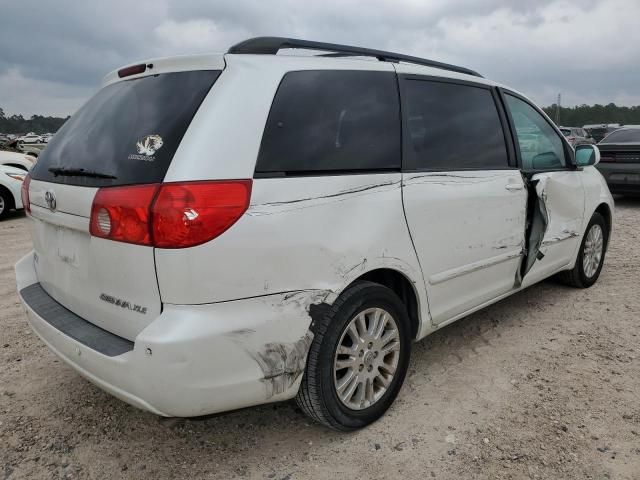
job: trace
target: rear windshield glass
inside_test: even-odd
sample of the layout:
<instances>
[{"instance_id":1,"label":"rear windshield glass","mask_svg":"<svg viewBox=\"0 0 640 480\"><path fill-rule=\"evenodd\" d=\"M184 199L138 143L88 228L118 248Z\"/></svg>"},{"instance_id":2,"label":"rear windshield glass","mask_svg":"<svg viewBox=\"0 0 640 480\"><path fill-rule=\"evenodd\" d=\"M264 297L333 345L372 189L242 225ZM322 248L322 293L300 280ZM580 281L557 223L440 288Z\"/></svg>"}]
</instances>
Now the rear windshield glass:
<instances>
[{"instance_id":1,"label":"rear windshield glass","mask_svg":"<svg viewBox=\"0 0 640 480\"><path fill-rule=\"evenodd\" d=\"M605 138L601 143L627 143L631 142L636 143L640 142L640 128L638 129L632 129L615 131Z\"/></svg>"},{"instance_id":2,"label":"rear windshield glass","mask_svg":"<svg viewBox=\"0 0 640 480\"><path fill-rule=\"evenodd\" d=\"M190 71L188 72L166 73L118 82L105 87L87 102L55 135L42 153L31 174L33 179L74 185L91 186L123 185L161 182L166 174L174 154L194 115L221 71Z\"/></svg>"}]
</instances>

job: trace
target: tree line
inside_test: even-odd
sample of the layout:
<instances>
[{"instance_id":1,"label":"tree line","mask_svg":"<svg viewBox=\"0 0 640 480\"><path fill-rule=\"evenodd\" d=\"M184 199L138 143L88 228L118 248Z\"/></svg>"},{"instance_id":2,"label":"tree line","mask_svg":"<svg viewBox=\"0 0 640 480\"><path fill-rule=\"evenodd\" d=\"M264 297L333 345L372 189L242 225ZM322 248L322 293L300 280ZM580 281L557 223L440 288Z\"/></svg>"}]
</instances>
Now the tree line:
<instances>
[{"instance_id":1,"label":"tree line","mask_svg":"<svg viewBox=\"0 0 640 480\"><path fill-rule=\"evenodd\" d=\"M54 133L60 128L69 117L64 118L48 116L34 115L27 119L20 115L16 115L6 116L4 110L0 107L0 132L5 133L12 134L33 132L37 134Z\"/></svg>"},{"instance_id":2,"label":"tree line","mask_svg":"<svg viewBox=\"0 0 640 480\"><path fill-rule=\"evenodd\" d=\"M572 107L560 107L558 124L565 126L571 126L580 127L584 125L604 123L633 124L640 125L640 106L634 106L630 107L622 106L618 106L613 103L606 105L601 105L597 104L592 106L583 105ZM551 119L556 120L556 103L543 109Z\"/></svg>"}]
</instances>

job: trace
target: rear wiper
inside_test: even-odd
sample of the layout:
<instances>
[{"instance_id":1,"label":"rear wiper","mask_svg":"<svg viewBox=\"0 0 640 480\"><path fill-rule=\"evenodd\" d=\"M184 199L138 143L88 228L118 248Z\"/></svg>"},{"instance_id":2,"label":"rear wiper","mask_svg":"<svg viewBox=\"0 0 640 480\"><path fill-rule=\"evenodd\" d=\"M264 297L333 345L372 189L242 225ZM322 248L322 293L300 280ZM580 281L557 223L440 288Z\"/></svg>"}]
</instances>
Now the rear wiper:
<instances>
[{"instance_id":1,"label":"rear wiper","mask_svg":"<svg viewBox=\"0 0 640 480\"><path fill-rule=\"evenodd\" d=\"M78 176L94 178L111 179L116 179L117 177L113 175L98 172L87 170L83 168L72 168L54 167L47 169L56 176Z\"/></svg>"}]
</instances>

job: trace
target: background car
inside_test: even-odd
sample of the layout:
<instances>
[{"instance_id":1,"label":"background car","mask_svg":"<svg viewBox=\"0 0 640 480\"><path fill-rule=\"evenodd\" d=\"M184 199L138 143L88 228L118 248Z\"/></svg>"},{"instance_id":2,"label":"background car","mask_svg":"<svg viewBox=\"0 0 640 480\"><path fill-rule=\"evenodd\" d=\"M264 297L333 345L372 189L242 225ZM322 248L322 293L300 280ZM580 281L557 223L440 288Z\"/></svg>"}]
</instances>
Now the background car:
<instances>
[{"instance_id":1,"label":"background car","mask_svg":"<svg viewBox=\"0 0 640 480\"><path fill-rule=\"evenodd\" d=\"M601 160L597 167L606 180L612 194L640 195L640 126L621 128L608 135L598 144L601 154Z\"/></svg>"},{"instance_id":2,"label":"background car","mask_svg":"<svg viewBox=\"0 0 640 480\"><path fill-rule=\"evenodd\" d=\"M573 147L583 144L595 144L596 142L587 131L580 127L559 127L561 131L568 141Z\"/></svg>"},{"instance_id":3,"label":"background car","mask_svg":"<svg viewBox=\"0 0 640 480\"><path fill-rule=\"evenodd\" d=\"M42 142L42 140L40 136L32 132L30 132L23 136L18 138L18 142L25 144L43 143Z\"/></svg>"},{"instance_id":4,"label":"background car","mask_svg":"<svg viewBox=\"0 0 640 480\"><path fill-rule=\"evenodd\" d=\"M605 136L622 127L621 125L616 123L611 124L596 124L584 125L583 129L597 142L601 141Z\"/></svg>"},{"instance_id":5,"label":"background car","mask_svg":"<svg viewBox=\"0 0 640 480\"><path fill-rule=\"evenodd\" d=\"M25 171L29 171L35 164L37 159L34 156L12 151L0 151L0 164L3 165L19 169Z\"/></svg>"},{"instance_id":6,"label":"background car","mask_svg":"<svg viewBox=\"0 0 640 480\"><path fill-rule=\"evenodd\" d=\"M0 220L5 219L12 209L22 209L23 207L21 196L21 188L27 172L16 168L3 165L0 165Z\"/></svg>"}]
</instances>

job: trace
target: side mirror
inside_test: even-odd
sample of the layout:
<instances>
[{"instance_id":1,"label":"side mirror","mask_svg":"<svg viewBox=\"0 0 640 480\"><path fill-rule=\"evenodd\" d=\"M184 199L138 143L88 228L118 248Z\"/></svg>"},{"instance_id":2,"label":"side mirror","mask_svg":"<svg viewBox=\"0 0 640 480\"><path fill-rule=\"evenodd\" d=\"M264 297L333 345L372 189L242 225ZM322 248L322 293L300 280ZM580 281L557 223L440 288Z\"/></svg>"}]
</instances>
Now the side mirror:
<instances>
[{"instance_id":1,"label":"side mirror","mask_svg":"<svg viewBox=\"0 0 640 480\"><path fill-rule=\"evenodd\" d=\"M579 167L593 166L598 164L600 160L600 153L598 147L595 145L587 144L578 145L575 149L575 157L576 165Z\"/></svg>"}]
</instances>

